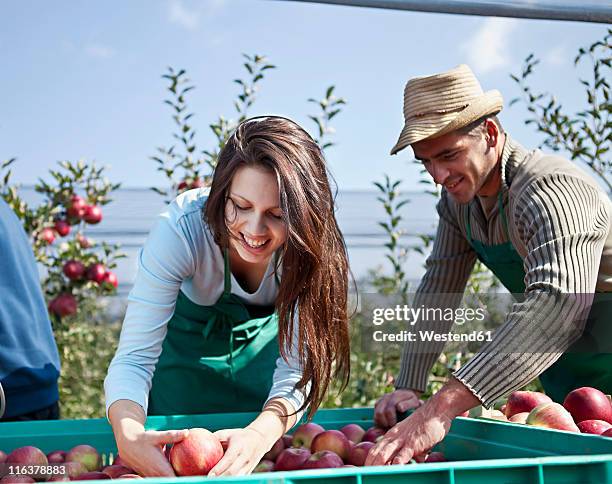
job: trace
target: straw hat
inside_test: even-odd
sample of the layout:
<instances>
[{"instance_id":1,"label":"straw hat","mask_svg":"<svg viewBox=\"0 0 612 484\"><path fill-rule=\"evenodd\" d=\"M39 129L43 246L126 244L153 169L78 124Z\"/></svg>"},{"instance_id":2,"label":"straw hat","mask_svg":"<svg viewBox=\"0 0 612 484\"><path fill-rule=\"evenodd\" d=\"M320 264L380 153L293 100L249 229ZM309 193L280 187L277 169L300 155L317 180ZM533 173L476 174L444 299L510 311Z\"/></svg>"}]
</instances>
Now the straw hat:
<instances>
[{"instance_id":1,"label":"straw hat","mask_svg":"<svg viewBox=\"0 0 612 484\"><path fill-rule=\"evenodd\" d=\"M407 82L404 92L404 110L405 126L390 154L395 154L409 145L428 138L438 137L474 122L483 116L497 114L503 108L503 98L499 91L495 90L484 92L474 74L467 65L462 64L452 70L430 76L413 78Z\"/></svg>"}]
</instances>

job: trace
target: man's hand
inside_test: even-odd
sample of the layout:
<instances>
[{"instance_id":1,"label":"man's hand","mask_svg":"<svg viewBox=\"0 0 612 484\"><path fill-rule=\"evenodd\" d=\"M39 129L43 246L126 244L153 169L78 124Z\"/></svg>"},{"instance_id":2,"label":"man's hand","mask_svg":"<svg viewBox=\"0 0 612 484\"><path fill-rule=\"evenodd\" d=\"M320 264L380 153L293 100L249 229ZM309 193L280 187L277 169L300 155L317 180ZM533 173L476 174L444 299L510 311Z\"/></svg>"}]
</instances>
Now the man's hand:
<instances>
[{"instance_id":1,"label":"man's hand","mask_svg":"<svg viewBox=\"0 0 612 484\"><path fill-rule=\"evenodd\" d=\"M452 419L444 415L437 414L432 411L431 405L426 402L406 419L397 424L385 434L383 438L370 451L365 462L365 466L374 465L407 464L413 457L418 456L426 452L439 442L444 439L450 427Z\"/></svg>"},{"instance_id":2,"label":"man's hand","mask_svg":"<svg viewBox=\"0 0 612 484\"><path fill-rule=\"evenodd\" d=\"M480 403L478 399L468 388L455 378L451 378L441 389L411 415L388 431L383 438L370 451L366 459L365 465L407 464L414 456L418 456L426 452L442 440L448 432L453 418Z\"/></svg>"},{"instance_id":3,"label":"man's hand","mask_svg":"<svg viewBox=\"0 0 612 484\"><path fill-rule=\"evenodd\" d=\"M385 428L393 427L397 422L397 412L401 413L413 408L419 407L423 402L419 399L421 393L414 390L404 389L399 389L384 395L376 402L375 407L374 419L376 424L380 427Z\"/></svg>"}]
</instances>

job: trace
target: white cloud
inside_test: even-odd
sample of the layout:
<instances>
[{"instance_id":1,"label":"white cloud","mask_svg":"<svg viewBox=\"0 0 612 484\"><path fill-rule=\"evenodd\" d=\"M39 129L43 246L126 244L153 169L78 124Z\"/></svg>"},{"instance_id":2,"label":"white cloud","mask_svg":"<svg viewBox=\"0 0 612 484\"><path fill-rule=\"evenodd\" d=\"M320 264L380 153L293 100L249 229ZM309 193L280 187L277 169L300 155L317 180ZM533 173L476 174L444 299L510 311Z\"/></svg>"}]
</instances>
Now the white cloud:
<instances>
[{"instance_id":1,"label":"white cloud","mask_svg":"<svg viewBox=\"0 0 612 484\"><path fill-rule=\"evenodd\" d=\"M169 0L169 18L170 22L174 23L188 30L195 30L199 26L200 20L203 16L211 16L215 14L225 7L227 0L201 0L189 7L183 0Z\"/></svg>"},{"instance_id":2,"label":"white cloud","mask_svg":"<svg viewBox=\"0 0 612 484\"><path fill-rule=\"evenodd\" d=\"M460 50L466 55L469 65L476 71L481 74L487 73L505 67L510 63L509 54L512 50L510 46L511 35L517 26L517 20L513 19L492 17L484 20L481 27L469 38L460 46Z\"/></svg>"},{"instance_id":3,"label":"white cloud","mask_svg":"<svg viewBox=\"0 0 612 484\"><path fill-rule=\"evenodd\" d=\"M86 54L92 57L106 59L113 57L115 55L115 51L110 47L98 44L91 44L84 47Z\"/></svg>"},{"instance_id":4,"label":"white cloud","mask_svg":"<svg viewBox=\"0 0 612 484\"><path fill-rule=\"evenodd\" d=\"M551 65L555 66L559 66L567 64L571 57L566 46L562 45L558 45L553 48L549 51L543 56L543 61Z\"/></svg>"}]
</instances>

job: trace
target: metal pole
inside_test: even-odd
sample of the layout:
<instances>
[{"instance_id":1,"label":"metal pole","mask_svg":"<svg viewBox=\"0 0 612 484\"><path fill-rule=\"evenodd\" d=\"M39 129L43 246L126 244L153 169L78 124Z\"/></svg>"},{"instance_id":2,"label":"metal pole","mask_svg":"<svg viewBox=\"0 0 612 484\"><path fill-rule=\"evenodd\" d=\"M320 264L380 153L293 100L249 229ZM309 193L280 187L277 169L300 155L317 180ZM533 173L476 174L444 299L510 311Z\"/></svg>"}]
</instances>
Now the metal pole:
<instances>
[{"instance_id":1,"label":"metal pole","mask_svg":"<svg viewBox=\"0 0 612 484\"><path fill-rule=\"evenodd\" d=\"M575 1L573 5L564 4L558 1L545 3L525 0L524 1L512 0L501 2L483 0L479 1L455 0L289 0L292 1L329 4L338 5L403 10L470 15L524 18L589 22L600 23L612 23L612 2L605 0L587 2Z\"/></svg>"}]
</instances>

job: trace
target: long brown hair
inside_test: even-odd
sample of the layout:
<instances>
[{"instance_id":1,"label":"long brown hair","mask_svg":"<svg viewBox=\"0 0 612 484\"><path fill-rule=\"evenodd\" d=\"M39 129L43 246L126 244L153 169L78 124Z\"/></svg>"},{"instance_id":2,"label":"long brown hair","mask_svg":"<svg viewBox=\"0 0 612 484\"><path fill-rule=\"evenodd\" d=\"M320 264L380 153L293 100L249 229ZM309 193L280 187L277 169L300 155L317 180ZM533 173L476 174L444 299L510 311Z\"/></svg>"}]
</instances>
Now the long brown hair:
<instances>
[{"instance_id":1,"label":"long brown hair","mask_svg":"<svg viewBox=\"0 0 612 484\"><path fill-rule=\"evenodd\" d=\"M335 217L334 202L325 161L319 146L299 125L285 118L271 116L246 120L240 124L222 149L213 176L204 216L219 246L228 248L230 236L225 215L225 208L232 179L238 168L248 165L264 166L274 172L279 183L280 204L287 229L287 239L281 250L282 277L275 305L279 318L279 342L281 355L286 358L294 327L295 314L299 317L298 356L304 374L295 387L302 389L311 384L301 411L309 405L308 417L312 417L321 403L332 377L340 377L343 389L348 382L350 362L347 302L348 280L348 261L346 247Z\"/></svg>"}]
</instances>

